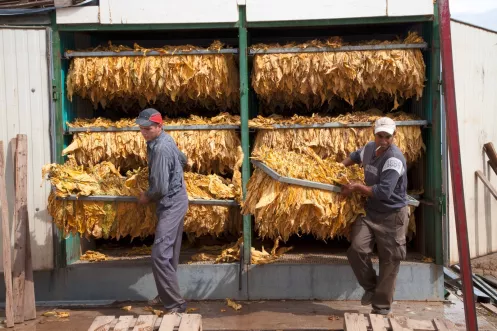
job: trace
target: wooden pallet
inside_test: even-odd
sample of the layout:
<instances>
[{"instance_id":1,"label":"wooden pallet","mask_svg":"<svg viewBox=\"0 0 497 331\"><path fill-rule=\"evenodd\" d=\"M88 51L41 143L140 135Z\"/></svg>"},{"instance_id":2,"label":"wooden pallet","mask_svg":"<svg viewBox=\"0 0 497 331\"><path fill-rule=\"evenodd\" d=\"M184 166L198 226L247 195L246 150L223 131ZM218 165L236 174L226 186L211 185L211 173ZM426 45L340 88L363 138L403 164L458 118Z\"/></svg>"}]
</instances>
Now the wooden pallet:
<instances>
[{"instance_id":1,"label":"wooden pallet","mask_svg":"<svg viewBox=\"0 0 497 331\"><path fill-rule=\"evenodd\" d=\"M162 317L158 317L155 315L141 315L137 317L131 316L97 316L88 330L89 331L170 331L202 331L202 326L201 315L197 314L170 314Z\"/></svg>"},{"instance_id":2,"label":"wooden pallet","mask_svg":"<svg viewBox=\"0 0 497 331\"><path fill-rule=\"evenodd\" d=\"M436 318L432 320L415 320L404 317L395 317L387 318L381 315L377 315L371 314L367 315L354 313L344 313L344 330L349 331L365 331L369 330L376 331L385 331L389 330L396 331L410 331L415 330L419 331L423 330L430 331L443 331L456 330L456 326L448 320Z\"/></svg>"}]
</instances>

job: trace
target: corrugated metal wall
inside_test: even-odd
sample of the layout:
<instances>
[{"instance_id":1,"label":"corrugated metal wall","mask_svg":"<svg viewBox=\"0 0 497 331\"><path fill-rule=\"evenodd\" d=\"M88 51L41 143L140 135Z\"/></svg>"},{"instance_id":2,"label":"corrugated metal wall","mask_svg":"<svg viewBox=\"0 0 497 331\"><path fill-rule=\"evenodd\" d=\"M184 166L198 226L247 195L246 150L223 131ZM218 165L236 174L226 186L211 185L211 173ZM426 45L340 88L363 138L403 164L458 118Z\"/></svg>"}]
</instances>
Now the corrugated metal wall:
<instances>
[{"instance_id":1,"label":"corrugated metal wall","mask_svg":"<svg viewBox=\"0 0 497 331\"><path fill-rule=\"evenodd\" d=\"M42 181L41 174L42 165L50 163L51 158L50 154L49 109L49 85L47 45L47 32L43 29L0 29L0 138L4 143L4 153L6 153L6 169L9 210L12 214L14 206L14 186L12 177L14 173L12 154L12 148L9 143L18 134L26 134L28 138L28 207L32 253L33 266L35 270L48 269L53 268L53 247L52 224L47 211L47 201L49 193L49 185ZM12 233L12 216L10 226Z\"/></svg>"},{"instance_id":2,"label":"corrugated metal wall","mask_svg":"<svg viewBox=\"0 0 497 331\"><path fill-rule=\"evenodd\" d=\"M475 171L480 170L489 176L494 187L497 187L497 176L487 166L487 158L483 151L483 145L488 142L492 142L497 147L497 34L460 23L451 22L454 62L456 94L461 150L461 156L470 248L471 257L480 256L497 251L497 202L490 195L481 182L475 178ZM456 234L452 199L450 196L448 209L450 225L450 262L455 263L458 259L457 239ZM449 189L449 195L453 194Z\"/></svg>"}]
</instances>

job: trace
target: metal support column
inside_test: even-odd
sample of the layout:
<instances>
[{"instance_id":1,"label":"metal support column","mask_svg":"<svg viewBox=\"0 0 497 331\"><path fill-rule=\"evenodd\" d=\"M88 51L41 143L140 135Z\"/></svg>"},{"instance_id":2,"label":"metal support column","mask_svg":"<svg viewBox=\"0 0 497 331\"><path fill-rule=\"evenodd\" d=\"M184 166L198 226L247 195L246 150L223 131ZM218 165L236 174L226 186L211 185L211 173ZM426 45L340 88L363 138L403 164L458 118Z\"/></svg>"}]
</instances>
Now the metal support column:
<instances>
[{"instance_id":1,"label":"metal support column","mask_svg":"<svg viewBox=\"0 0 497 331\"><path fill-rule=\"evenodd\" d=\"M449 146L449 152L452 180L452 188L454 203L455 219L462 281L466 326L467 330L473 331L478 329L473 291L472 272L470 257L467 226L461 158L455 90L453 60L451 38L451 25L449 5L449 0L441 0L438 2L439 10L440 34L443 72L444 97L446 108L447 134Z\"/></svg>"},{"instance_id":2,"label":"metal support column","mask_svg":"<svg viewBox=\"0 0 497 331\"><path fill-rule=\"evenodd\" d=\"M246 197L247 185L250 175L250 165L249 156L250 152L249 143L249 129L248 125L249 109L249 88L248 65L248 43L246 23L246 8L243 4L238 7L239 13L239 60L240 82L240 103L241 125L241 137L242 149L244 154L242 166L242 180L243 200ZM251 225L251 215L243 215L243 232L244 240L243 251L244 259L248 265L250 261L251 236L252 232Z\"/></svg>"}]
</instances>

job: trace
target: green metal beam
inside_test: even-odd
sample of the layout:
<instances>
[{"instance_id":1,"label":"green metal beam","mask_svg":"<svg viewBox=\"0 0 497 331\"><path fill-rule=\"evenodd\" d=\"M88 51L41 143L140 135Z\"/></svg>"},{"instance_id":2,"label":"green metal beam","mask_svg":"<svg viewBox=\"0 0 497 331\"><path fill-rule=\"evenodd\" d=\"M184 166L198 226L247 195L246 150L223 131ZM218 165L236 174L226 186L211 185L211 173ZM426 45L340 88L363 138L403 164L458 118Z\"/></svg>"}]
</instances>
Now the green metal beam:
<instances>
[{"instance_id":1,"label":"green metal beam","mask_svg":"<svg viewBox=\"0 0 497 331\"><path fill-rule=\"evenodd\" d=\"M442 118L441 113L439 80L440 82L440 44L438 28L438 23L437 6L435 5L435 13L434 20L430 23L425 25L425 30L424 37L430 45L430 52L426 54L426 65L427 81L423 96L424 101L425 117L431 124L430 129L424 131L424 137L427 148L425 177L424 181L425 193L424 198L431 203L423 206L423 217L424 223L423 230L425 255L433 257L436 264L443 265L443 234L442 230L443 212L442 176L441 123Z\"/></svg>"},{"instance_id":2,"label":"green metal beam","mask_svg":"<svg viewBox=\"0 0 497 331\"><path fill-rule=\"evenodd\" d=\"M234 29L238 27L238 22L233 23L202 23L168 24L69 24L64 25L62 24L58 24L59 31L73 32L96 31L150 31L173 30L189 30L212 29Z\"/></svg>"},{"instance_id":3,"label":"green metal beam","mask_svg":"<svg viewBox=\"0 0 497 331\"><path fill-rule=\"evenodd\" d=\"M438 2L434 4L434 20L432 25L431 72L432 79L431 84L431 89L433 93L431 100L433 106L432 113L433 114L432 123L437 125L432 125L433 141L432 151L434 160L433 169L435 175L434 190L434 195L438 204L438 208L435 208L435 221L434 225L435 235L435 263L442 266L444 262L443 249L444 245L443 224L443 215L445 212L445 196L443 195L442 166L441 144L442 138L442 131L441 96L439 83L441 79L440 74L441 69L440 50L439 20L438 17Z\"/></svg>"},{"instance_id":4,"label":"green metal beam","mask_svg":"<svg viewBox=\"0 0 497 331\"><path fill-rule=\"evenodd\" d=\"M242 166L242 181L243 199L246 199L247 188L247 184L250 177L250 163L249 156L250 152L248 118L249 120L249 88L248 65L248 34L246 24L246 6L239 6L239 60L240 82L240 96L241 132L241 138L242 148L244 156ZM244 260L248 264L250 264L250 251L252 238L251 219L250 215L243 215L244 256Z\"/></svg>"},{"instance_id":5,"label":"green metal beam","mask_svg":"<svg viewBox=\"0 0 497 331\"><path fill-rule=\"evenodd\" d=\"M433 21L434 17L433 15L423 15L419 16L412 16L390 17L386 16L374 17L332 19L311 20L291 21L279 21L257 22L247 22L247 28L269 28L292 27L319 27L323 26L356 25L382 24L399 23L412 23Z\"/></svg>"},{"instance_id":6,"label":"green metal beam","mask_svg":"<svg viewBox=\"0 0 497 331\"><path fill-rule=\"evenodd\" d=\"M71 47L73 42L73 38L63 38L55 20L55 12L52 15L52 39L53 61L53 78L52 87L55 106L55 135L54 139L56 147L55 149L56 157L55 162L60 164L66 162L61 152L68 144L71 138L64 135L66 128L66 121L71 120L73 115L72 113L71 104L67 99L65 91L65 78L68 68L68 64L67 60L63 60L63 54L66 47ZM80 237L71 235L67 238L63 238L63 234L58 230L56 247L55 248L55 261L56 267L63 267L78 260L80 255ZM69 40L70 45L66 45Z\"/></svg>"},{"instance_id":7,"label":"green metal beam","mask_svg":"<svg viewBox=\"0 0 497 331\"><path fill-rule=\"evenodd\" d=\"M52 161L58 163L63 163L62 151L64 147L63 123L62 106L60 97L61 75L61 63L60 40L60 36L55 19L55 13L52 13L51 17L52 25L52 51L53 71L52 90L54 102L55 120L55 137L51 137L55 143L55 160ZM56 268L61 268L66 266L66 243L61 232L57 229L54 235L54 263Z\"/></svg>"}]
</instances>

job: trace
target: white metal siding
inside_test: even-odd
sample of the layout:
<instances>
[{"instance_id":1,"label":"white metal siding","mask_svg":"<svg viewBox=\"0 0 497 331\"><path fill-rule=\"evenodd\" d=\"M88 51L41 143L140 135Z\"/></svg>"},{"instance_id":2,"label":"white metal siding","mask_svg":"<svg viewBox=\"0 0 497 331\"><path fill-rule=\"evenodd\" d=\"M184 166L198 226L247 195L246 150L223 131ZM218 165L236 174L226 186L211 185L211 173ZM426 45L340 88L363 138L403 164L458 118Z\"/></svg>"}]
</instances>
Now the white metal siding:
<instances>
[{"instance_id":1,"label":"white metal siding","mask_svg":"<svg viewBox=\"0 0 497 331\"><path fill-rule=\"evenodd\" d=\"M26 134L28 138L28 208L33 265L34 270L48 269L53 268L53 241L51 220L47 212L47 201L50 187L41 178L41 169L44 164L50 163L49 98L46 29L0 29L0 138L4 143L4 151L6 158L7 189L9 205L11 237L13 232L12 217L14 206L14 186L12 177L14 173L11 141L18 134ZM4 265L0 264L2 270Z\"/></svg>"},{"instance_id":2,"label":"white metal siding","mask_svg":"<svg viewBox=\"0 0 497 331\"><path fill-rule=\"evenodd\" d=\"M346 1L328 0L308 0L304 1L300 0L246 0L247 16L247 21L251 22L256 21L282 21L303 20L326 19L354 18L367 17L403 16L422 15L433 15L433 0L418 0L414 1L396 0L350 0Z\"/></svg>"},{"instance_id":3,"label":"white metal siding","mask_svg":"<svg viewBox=\"0 0 497 331\"><path fill-rule=\"evenodd\" d=\"M480 180L476 179L474 174L477 169L490 176L493 186L497 188L497 177L487 165L487 158L483 151L483 145L488 142L492 142L497 148L497 34L456 22L451 22L454 63L456 94L463 178L470 249L470 253L472 257L480 256L497 251L497 202L489 194ZM449 200L450 241L450 263L458 262L458 253L452 196Z\"/></svg>"},{"instance_id":4,"label":"white metal siding","mask_svg":"<svg viewBox=\"0 0 497 331\"><path fill-rule=\"evenodd\" d=\"M238 10L236 0L142 0L138 1L134 0L100 0L100 5L76 8L62 8L56 10L58 24L71 24L90 23L113 24L164 24L187 23L215 23L238 22Z\"/></svg>"},{"instance_id":5,"label":"white metal siding","mask_svg":"<svg viewBox=\"0 0 497 331\"><path fill-rule=\"evenodd\" d=\"M247 18L248 22L261 21L281 21L327 19L391 16L433 15L433 0L418 0L414 1L398 0L351 0L345 1L329 0L191 0L100 0L100 6L73 7L56 9L57 24L75 24L90 23L113 24L137 24L160 23L164 24L179 23L207 23L234 22L238 21L238 14L237 5L246 5L247 11Z\"/></svg>"}]
</instances>

